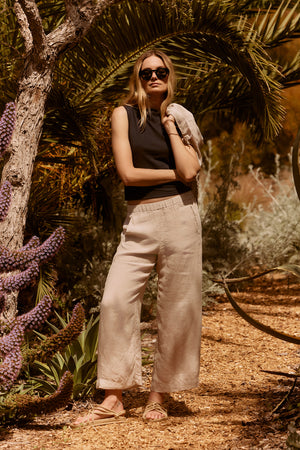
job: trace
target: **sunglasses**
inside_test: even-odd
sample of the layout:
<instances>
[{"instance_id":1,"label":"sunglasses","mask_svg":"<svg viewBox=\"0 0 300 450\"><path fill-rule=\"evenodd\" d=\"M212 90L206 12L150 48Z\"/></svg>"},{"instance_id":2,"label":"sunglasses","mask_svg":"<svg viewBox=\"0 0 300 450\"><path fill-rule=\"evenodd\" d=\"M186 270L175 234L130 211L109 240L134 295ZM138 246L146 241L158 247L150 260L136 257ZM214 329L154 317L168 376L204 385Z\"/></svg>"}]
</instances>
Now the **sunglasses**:
<instances>
[{"instance_id":1,"label":"sunglasses","mask_svg":"<svg viewBox=\"0 0 300 450\"><path fill-rule=\"evenodd\" d=\"M169 73L169 69L167 68L160 67L155 70L153 70L149 68L142 70L140 70L139 75L139 77L145 81L149 81L152 77L152 73L154 72L155 73L157 78L161 80L165 79Z\"/></svg>"}]
</instances>

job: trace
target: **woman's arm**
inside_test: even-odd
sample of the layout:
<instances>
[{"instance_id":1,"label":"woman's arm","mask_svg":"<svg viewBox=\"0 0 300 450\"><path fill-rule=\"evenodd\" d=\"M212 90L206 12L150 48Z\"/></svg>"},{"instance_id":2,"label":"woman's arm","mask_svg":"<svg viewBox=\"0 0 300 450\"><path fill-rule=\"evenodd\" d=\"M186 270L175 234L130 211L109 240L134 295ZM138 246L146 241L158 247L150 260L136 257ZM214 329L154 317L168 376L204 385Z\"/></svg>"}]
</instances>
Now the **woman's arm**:
<instances>
[{"instance_id":1,"label":"woman's arm","mask_svg":"<svg viewBox=\"0 0 300 450\"><path fill-rule=\"evenodd\" d=\"M132 155L128 134L128 119L126 109L122 106L116 108L113 112L111 120L112 130L112 146L116 167L119 175L125 186L150 186L179 180L177 173L177 171L168 169L153 169L135 168L133 164Z\"/></svg>"},{"instance_id":2,"label":"woman's arm","mask_svg":"<svg viewBox=\"0 0 300 450\"><path fill-rule=\"evenodd\" d=\"M162 121L166 131L168 133L170 140L175 160L176 168L179 177L185 182L191 182L196 176L200 169L200 164L196 152L192 146L184 145L175 125L175 121L174 116L170 115L164 117Z\"/></svg>"}]
</instances>

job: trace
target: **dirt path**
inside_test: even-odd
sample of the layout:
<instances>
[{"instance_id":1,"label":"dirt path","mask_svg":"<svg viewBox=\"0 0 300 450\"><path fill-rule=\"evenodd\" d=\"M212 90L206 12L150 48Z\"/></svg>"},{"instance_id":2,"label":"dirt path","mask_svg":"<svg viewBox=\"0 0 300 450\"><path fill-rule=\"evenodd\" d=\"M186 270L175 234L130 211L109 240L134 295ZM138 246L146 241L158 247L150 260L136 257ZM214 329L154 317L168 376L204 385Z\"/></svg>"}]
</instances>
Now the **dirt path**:
<instances>
[{"instance_id":1,"label":"dirt path","mask_svg":"<svg viewBox=\"0 0 300 450\"><path fill-rule=\"evenodd\" d=\"M125 401L128 417L124 424L73 430L67 424L92 404L76 403L71 411L61 411L55 414L38 418L32 423L21 428L11 427L2 432L0 449L75 449L162 449L166 450L197 449L219 450L250 449L284 449L287 435L286 423L268 418L270 412L284 396L291 385L291 381L285 378L264 373L261 369L293 372L300 364L300 349L296 345L284 342L266 335L250 326L237 315L225 298L219 297L218 302L204 311L200 387L190 392L174 394L168 399L170 418L166 423L144 424L141 419L142 408L146 400L146 391L125 393ZM260 285L254 292L236 294L244 308L255 317L286 332L296 334L299 329L300 304L299 299L299 285L291 284L286 288L275 283L269 288ZM156 337L150 326L144 333L144 345L151 346ZM147 384L150 367L145 366L145 380ZM299 387L292 396L299 396Z\"/></svg>"}]
</instances>

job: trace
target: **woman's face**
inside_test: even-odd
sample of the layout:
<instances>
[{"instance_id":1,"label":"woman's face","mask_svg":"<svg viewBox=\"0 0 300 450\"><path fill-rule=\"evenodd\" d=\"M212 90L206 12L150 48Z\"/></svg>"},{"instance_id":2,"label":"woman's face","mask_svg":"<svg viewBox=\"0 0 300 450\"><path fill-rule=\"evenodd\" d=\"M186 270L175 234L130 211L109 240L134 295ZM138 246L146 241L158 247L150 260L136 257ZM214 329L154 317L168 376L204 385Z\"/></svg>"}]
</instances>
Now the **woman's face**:
<instances>
[{"instance_id":1,"label":"woman's face","mask_svg":"<svg viewBox=\"0 0 300 450\"><path fill-rule=\"evenodd\" d=\"M148 69L150 77L150 71L152 70L151 76L149 80L144 80L141 76L140 78L142 86L148 96L158 95L163 96L167 91L168 74L165 74L164 71L158 71L158 75L153 71L161 68L167 70L165 65L161 58L153 55L144 60L142 64L140 72Z\"/></svg>"}]
</instances>

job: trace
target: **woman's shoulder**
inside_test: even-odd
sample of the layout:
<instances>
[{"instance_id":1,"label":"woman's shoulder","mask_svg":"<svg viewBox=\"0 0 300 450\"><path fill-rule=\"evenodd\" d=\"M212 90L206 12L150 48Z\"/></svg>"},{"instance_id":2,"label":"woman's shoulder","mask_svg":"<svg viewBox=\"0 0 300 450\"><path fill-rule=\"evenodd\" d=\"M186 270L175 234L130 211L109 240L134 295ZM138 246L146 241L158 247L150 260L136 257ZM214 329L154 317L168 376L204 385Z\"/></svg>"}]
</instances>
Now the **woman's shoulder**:
<instances>
[{"instance_id":1,"label":"woman's shoulder","mask_svg":"<svg viewBox=\"0 0 300 450\"><path fill-rule=\"evenodd\" d=\"M111 120L112 130L117 129L124 126L124 127L128 127L128 119L126 109L122 106L117 106L113 111L111 116Z\"/></svg>"},{"instance_id":2,"label":"woman's shoulder","mask_svg":"<svg viewBox=\"0 0 300 450\"><path fill-rule=\"evenodd\" d=\"M115 108L112 113L111 120L112 126L118 126L121 124L123 124L128 127L128 124L134 123L138 123L139 119L139 111L137 107L126 104L125 104Z\"/></svg>"},{"instance_id":3,"label":"woman's shoulder","mask_svg":"<svg viewBox=\"0 0 300 450\"><path fill-rule=\"evenodd\" d=\"M119 120L123 118L123 119L127 117L127 114L125 106L122 105L117 107L113 110L111 118L112 120L116 119Z\"/></svg>"},{"instance_id":4,"label":"woman's shoulder","mask_svg":"<svg viewBox=\"0 0 300 450\"><path fill-rule=\"evenodd\" d=\"M124 114L126 110L125 105L122 105L115 107L112 114L114 115L123 114Z\"/></svg>"},{"instance_id":5,"label":"woman's shoulder","mask_svg":"<svg viewBox=\"0 0 300 450\"><path fill-rule=\"evenodd\" d=\"M134 105L127 104L123 104L123 105L116 107L113 111L113 115L121 116L126 114L137 114L138 110L138 108Z\"/></svg>"}]
</instances>

